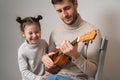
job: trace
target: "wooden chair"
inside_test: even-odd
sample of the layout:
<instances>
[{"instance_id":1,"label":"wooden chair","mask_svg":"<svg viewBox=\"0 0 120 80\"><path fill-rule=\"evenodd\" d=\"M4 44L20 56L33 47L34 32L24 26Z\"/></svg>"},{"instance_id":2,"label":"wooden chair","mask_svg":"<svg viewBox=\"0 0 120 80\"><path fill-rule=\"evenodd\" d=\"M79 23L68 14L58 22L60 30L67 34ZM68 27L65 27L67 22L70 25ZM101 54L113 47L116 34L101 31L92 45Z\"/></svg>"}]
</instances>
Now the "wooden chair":
<instances>
[{"instance_id":1,"label":"wooden chair","mask_svg":"<svg viewBox=\"0 0 120 80\"><path fill-rule=\"evenodd\" d=\"M103 37L101 40L100 53L99 59L98 68L95 76L95 80L101 80L102 76L102 75L104 64L106 52L108 41L106 38L107 37Z\"/></svg>"}]
</instances>

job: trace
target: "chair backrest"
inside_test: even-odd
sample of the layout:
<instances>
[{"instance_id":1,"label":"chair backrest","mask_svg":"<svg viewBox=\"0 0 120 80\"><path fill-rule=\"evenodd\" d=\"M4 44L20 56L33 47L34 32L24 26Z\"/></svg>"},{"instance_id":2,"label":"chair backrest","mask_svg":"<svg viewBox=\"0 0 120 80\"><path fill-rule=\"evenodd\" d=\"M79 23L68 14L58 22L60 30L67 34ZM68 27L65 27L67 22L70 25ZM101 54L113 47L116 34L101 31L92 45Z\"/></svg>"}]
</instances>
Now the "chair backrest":
<instances>
[{"instance_id":1,"label":"chair backrest","mask_svg":"<svg viewBox=\"0 0 120 80\"><path fill-rule=\"evenodd\" d=\"M95 80L101 80L102 76L103 69L105 58L106 52L108 41L106 38L107 37L103 37L101 40L100 53L99 59L98 68L95 76Z\"/></svg>"}]
</instances>

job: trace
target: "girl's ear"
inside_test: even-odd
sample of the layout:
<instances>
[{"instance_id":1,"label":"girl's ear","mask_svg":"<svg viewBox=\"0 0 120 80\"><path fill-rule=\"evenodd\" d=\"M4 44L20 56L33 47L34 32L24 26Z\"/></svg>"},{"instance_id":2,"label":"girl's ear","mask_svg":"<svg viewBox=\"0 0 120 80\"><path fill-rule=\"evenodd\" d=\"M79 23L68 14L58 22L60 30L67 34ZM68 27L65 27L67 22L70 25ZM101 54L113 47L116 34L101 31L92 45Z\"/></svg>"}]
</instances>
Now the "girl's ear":
<instances>
[{"instance_id":1,"label":"girl's ear","mask_svg":"<svg viewBox=\"0 0 120 80\"><path fill-rule=\"evenodd\" d=\"M21 32L23 37L25 38L25 33L23 32Z\"/></svg>"}]
</instances>

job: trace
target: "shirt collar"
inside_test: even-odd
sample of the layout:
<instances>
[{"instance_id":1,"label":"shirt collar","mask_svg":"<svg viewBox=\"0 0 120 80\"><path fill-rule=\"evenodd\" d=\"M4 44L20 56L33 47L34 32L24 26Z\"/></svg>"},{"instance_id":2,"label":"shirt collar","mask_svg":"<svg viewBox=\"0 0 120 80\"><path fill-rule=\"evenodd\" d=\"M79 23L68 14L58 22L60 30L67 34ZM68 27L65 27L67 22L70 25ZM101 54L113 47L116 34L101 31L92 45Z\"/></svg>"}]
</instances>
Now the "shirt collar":
<instances>
[{"instance_id":1,"label":"shirt collar","mask_svg":"<svg viewBox=\"0 0 120 80\"><path fill-rule=\"evenodd\" d=\"M64 23L64 27L67 29L71 30L79 28L81 26L79 26L83 21L80 15L78 13L78 16L76 20L73 24L69 25Z\"/></svg>"},{"instance_id":2,"label":"shirt collar","mask_svg":"<svg viewBox=\"0 0 120 80\"><path fill-rule=\"evenodd\" d=\"M25 39L25 44L30 48L35 48L40 45L40 41L38 44L28 44L28 43Z\"/></svg>"}]
</instances>

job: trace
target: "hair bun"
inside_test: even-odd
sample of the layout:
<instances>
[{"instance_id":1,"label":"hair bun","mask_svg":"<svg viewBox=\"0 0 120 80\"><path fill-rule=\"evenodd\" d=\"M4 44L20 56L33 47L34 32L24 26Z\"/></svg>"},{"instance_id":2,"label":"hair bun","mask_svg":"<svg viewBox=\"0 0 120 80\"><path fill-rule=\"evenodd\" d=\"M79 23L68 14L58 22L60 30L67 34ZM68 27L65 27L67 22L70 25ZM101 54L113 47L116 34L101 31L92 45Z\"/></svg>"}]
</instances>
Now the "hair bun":
<instances>
[{"instance_id":1,"label":"hair bun","mask_svg":"<svg viewBox=\"0 0 120 80\"><path fill-rule=\"evenodd\" d=\"M40 20L44 18L40 15L38 15L36 19L39 21Z\"/></svg>"},{"instance_id":2,"label":"hair bun","mask_svg":"<svg viewBox=\"0 0 120 80\"><path fill-rule=\"evenodd\" d=\"M22 23L21 17L17 17L16 20L17 22Z\"/></svg>"}]
</instances>

